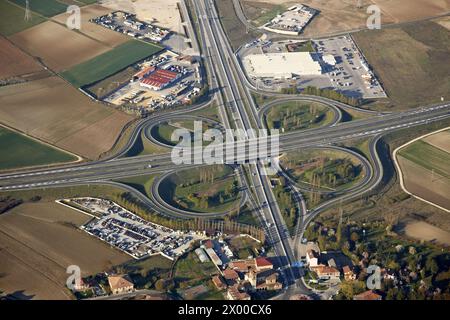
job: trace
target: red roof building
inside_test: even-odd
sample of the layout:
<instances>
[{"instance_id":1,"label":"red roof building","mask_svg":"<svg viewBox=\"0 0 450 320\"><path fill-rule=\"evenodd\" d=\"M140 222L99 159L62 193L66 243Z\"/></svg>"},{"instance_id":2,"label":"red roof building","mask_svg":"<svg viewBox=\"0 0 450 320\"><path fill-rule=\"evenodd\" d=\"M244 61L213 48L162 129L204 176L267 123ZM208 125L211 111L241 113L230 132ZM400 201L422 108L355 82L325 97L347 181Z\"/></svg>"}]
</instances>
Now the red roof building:
<instances>
[{"instance_id":1,"label":"red roof building","mask_svg":"<svg viewBox=\"0 0 450 320\"><path fill-rule=\"evenodd\" d=\"M255 259L255 267L257 271L260 271L273 269L273 265L267 258L263 257L259 257Z\"/></svg>"}]
</instances>

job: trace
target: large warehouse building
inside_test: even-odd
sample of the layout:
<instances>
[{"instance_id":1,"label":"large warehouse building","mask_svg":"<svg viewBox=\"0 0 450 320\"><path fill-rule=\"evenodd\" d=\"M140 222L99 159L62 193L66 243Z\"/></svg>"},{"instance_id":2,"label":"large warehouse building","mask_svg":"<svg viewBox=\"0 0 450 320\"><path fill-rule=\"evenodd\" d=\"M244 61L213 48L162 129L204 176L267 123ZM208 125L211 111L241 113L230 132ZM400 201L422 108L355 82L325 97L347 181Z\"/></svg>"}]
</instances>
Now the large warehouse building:
<instances>
[{"instance_id":1,"label":"large warehouse building","mask_svg":"<svg viewBox=\"0 0 450 320\"><path fill-rule=\"evenodd\" d=\"M314 59L309 52L288 52L286 53L277 53L257 54L249 55L244 58L244 64L249 75L253 77L287 79L297 76L301 76L322 75L322 69L320 63Z\"/></svg>"}]
</instances>

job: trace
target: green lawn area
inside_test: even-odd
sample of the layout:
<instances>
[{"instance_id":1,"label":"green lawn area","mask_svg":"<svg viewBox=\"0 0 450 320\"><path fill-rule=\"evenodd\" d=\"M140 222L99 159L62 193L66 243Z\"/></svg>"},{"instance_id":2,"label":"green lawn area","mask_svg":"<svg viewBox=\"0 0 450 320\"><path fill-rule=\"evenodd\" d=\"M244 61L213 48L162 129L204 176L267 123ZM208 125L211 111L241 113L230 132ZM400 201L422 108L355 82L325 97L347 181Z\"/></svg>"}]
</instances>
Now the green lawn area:
<instances>
[{"instance_id":1,"label":"green lawn area","mask_svg":"<svg viewBox=\"0 0 450 320\"><path fill-rule=\"evenodd\" d=\"M291 101L272 107L265 116L266 125L270 129L277 129L284 130L286 132L322 126L330 123L333 118L333 114L331 110L323 104L295 101Z\"/></svg>"},{"instance_id":2,"label":"green lawn area","mask_svg":"<svg viewBox=\"0 0 450 320\"><path fill-rule=\"evenodd\" d=\"M135 143L132 147L127 153L126 156L128 157L132 157L141 155L156 154L158 154L167 153L171 151L167 148L162 147L155 144L151 142L145 137L143 133L137 138L137 139Z\"/></svg>"},{"instance_id":3,"label":"green lawn area","mask_svg":"<svg viewBox=\"0 0 450 320\"><path fill-rule=\"evenodd\" d=\"M167 202L176 207L196 212L212 212L227 211L236 207L241 196L238 191L237 182L232 168L228 166L218 165L211 166L187 170L183 170L173 174L162 181L159 189L161 195Z\"/></svg>"},{"instance_id":4,"label":"green lawn area","mask_svg":"<svg viewBox=\"0 0 450 320\"><path fill-rule=\"evenodd\" d=\"M51 17L66 11L68 5L54 0L28 0L29 4L29 9L46 17ZM8 0L14 3L19 5L24 8L26 7L26 0Z\"/></svg>"},{"instance_id":5,"label":"green lawn area","mask_svg":"<svg viewBox=\"0 0 450 320\"><path fill-rule=\"evenodd\" d=\"M72 161L76 160L76 157L36 141L25 136L2 127L0 127L0 148L1 152L0 161L0 170L11 169L32 166L44 165Z\"/></svg>"},{"instance_id":6,"label":"green lawn area","mask_svg":"<svg viewBox=\"0 0 450 320\"><path fill-rule=\"evenodd\" d=\"M129 274L135 284L136 288L152 288L158 279L168 279L172 265L172 261L160 255L156 255L140 260L133 260L117 267L119 273L124 273Z\"/></svg>"},{"instance_id":7,"label":"green lawn area","mask_svg":"<svg viewBox=\"0 0 450 320\"><path fill-rule=\"evenodd\" d=\"M240 259L246 259L250 256L251 256L255 257L259 255L259 250L261 250L262 245L258 242L249 237L243 236L235 236L230 242L230 246L232 250L237 256Z\"/></svg>"},{"instance_id":8,"label":"green lawn area","mask_svg":"<svg viewBox=\"0 0 450 320\"><path fill-rule=\"evenodd\" d=\"M178 141L172 141L171 137L173 132L177 129L184 128L192 132L194 128L194 121L176 121L172 121L168 123L163 123L157 126L152 129L152 134L155 139L159 141L170 146L174 146L178 144ZM203 133L212 127L203 122L202 131ZM203 141L203 145L207 145L211 142ZM191 133L191 138L193 141L193 136Z\"/></svg>"},{"instance_id":9,"label":"green lawn area","mask_svg":"<svg viewBox=\"0 0 450 320\"><path fill-rule=\"evenodd\" d=\"M450 154L427 143L421 140L419 140L411 144L404 148L399 151L399 155L429 170L434 170L438 174L450 178Z\"/></svg>"},{"instance_id":10,"label":"green lawn area","mask_svg":"<svg viewBox=\"0 0 450 320\"><path fill-rule=\"evenodd\" d=\"M99 81L116 73L135 63L148 57L162 50L160 46L136 40L131 40L114 48L109 51L98 56L92 59L77 65L70 69L62 73L63 77L77 87L81 87Z\"/></svg>"},{"instance_id":11,"label":"green lawn area","mask_svg":"<svg viewBox=\"0 0 450 320\"><path fill-rule=\"evenodd\" d=\"M150 196L151 192L151 190L150 190L154 180L157 175L153 174L154 175L149 175L139 176L121 179L116 181L122 183L123 183L132 187L139 191L145 195Z\"/></svg>"},{"instance_id":12,"label":"green lawn area","mask_svg":"<svg viewBox=\"0 0 450 320\"><path fill-rule=\"evenodd\" d=\"M220 120L219 115L218 106L216 102L215 101L211 103L211 105L205 108L198 110L193 111L188 113L190 115L197 115L212 119L213 120L219 121Z\"/></svg>"},{"instance_id":13,"label":"green lawn area","mask_svg":"<svg viewBox=\"0 0 450 320\"><path fill-rule=\"evenodd\" d=\"M31 17L28 21L24 20L25 14L25 10L5 0L0 0L0 35L8 36L26 29L45 21L44 18L34 13L30 13Z\"/></svg>"}]
</instances>

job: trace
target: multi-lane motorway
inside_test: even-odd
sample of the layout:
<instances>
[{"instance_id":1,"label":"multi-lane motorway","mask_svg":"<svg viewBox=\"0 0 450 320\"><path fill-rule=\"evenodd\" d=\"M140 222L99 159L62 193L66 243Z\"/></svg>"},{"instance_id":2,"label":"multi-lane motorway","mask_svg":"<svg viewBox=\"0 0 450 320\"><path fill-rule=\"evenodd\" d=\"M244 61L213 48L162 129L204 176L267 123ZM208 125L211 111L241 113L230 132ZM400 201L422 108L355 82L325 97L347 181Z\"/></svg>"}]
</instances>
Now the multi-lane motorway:
<instances>
[{"instance_id":1,"label":"multi-lane motorway","mask_svg":"<svg viewBox=\"0 0 450 320\"><path fill-rule=\"evenodd\" d=\"M358 197L376 187L383 177L383 167L377 153L376 145L380 137L388 132L430 123L450 117L450 103L396 113L374 114L367 119L342 123L341 109L351 107L319 97L287 96L272 94L278 98L278 102L286 100L309 99L326 103L334 111L334 121L327 127L287 133L280 136L280 152L311 147L330 147L349 140L366 137L370 138L369 159L361 159L366 167L364 180L346 193L336 194L333 199L322 204L312 211L306 212L304 206L295 239L300 239L307 225L317 214L341 201ZM152 190L153 199L148 198L134 189L112 181L122 177L159 173L163 176L173 171L198 166L193 164L174 165L170 153L132 157L125 157L127 151L131 148L143 131L147 138L151 139L151 128L160 123L176 117L182 117L183 111L178 110L140 120L123 149L115 155L109 158L93 162L62 166L58 168L27 170L0 175L0 191L70 186L84 184L111 184L133 193L153 209L172 216L185 218L194 215L173 208L162 202L158 194L157 184ZM193 9L198 19L197 26L201 36L199 40L204 63L209 75L209 86L214 93L210 97L219 103L222 129L238 128L242 129L263 128L262 116L274 103L257 108L250 93L256 90L248 81L237 58L232 50L218 17L215 6L211 0L193 1ZM309 293L298 281L298 270L291 267L296 259L296 248L288 232L265 171L266 170L257 152L249 152L248 157L249 162L240 166L239 170L245 169L248 173L248 179L243 178L242 185L244 190L243 201L249 201L258 214L265 228L271 245L279 260L286 283L292 286L289 292ZM207 217L221 216L225 213L213 213ZM208 107L208 102L195 108Z\"/></svg>"}]
</instances>

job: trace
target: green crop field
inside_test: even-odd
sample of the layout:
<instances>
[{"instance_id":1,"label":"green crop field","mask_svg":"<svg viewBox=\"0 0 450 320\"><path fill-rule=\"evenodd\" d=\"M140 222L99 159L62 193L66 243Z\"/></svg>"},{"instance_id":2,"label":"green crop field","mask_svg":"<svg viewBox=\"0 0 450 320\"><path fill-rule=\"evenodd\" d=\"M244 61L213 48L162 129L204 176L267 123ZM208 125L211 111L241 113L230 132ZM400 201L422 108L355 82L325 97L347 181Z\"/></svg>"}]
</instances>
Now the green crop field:
<instances>
[{"instance_id":1,"label":"green crop field","mask_svg":"<svg viewBox=\"0 0 450 320\"><path fill-rule=\"evenodd\" d=\"M51 17L66 11L68 5L62 3L55 0L29 0L29 9L46 17ZM24 8L26 7L26 0L8 0Z\"/></svg>"},{"instance_id":2,"label":"green crop field","mask_svg":"<svg viewBox=\"0 0 450 320\"><path fill-rule=\"evenodd\" d=\"M429 170L434 170L438 174L450 178L450 154L427 143L423 141L419 140L411 144L404 148L399 151L399 155Z\"/></svg>"},{"instance_id":3,"label":"green crop field","mask_svg":"<svg viewBox=\"0 0 450 320\"><path fill-rule=\"evenodd\" d=\"M111 50L83 63L79 64L68 70L62 73L63 77L77 87L80 87L97 82L110 76L141 60L153 55L162 50L162 47L152 44L136 40L131 40L116 47Z\"/></svg>"},{"instance_id":4,"label":"green crop field","mask_svg":"<svg viewBox=\"0 0 450 320\"><path fill-rule=\"evenodd\" d=\"M0 34L5 36L9 36L13 34L24 30L45 21L45 19L38 15L34 13L30 13L30 18L27 22L24 18L25 16L25 10L15 5L10 3L5 0L0 0Z\"/></svg>"},{"instance_id":5,"label":"green crop field","mask_svg":"<svg viewBox=\"0 0 450 320\"><path fill-rule=\"evenodd\" d=\"M23 167L42 165L72 161L77 159L73 156L58 150L35 141L20 134L4 128L0 127L0 148L1 152L0 161L0 170L11 169Z\"/></svg>"},{"instance_id":6,"label":"green crop field","mask_svg":"<svg viewBox=\"0 0 450 320\"><path fill-rule=\"evenodd\" d=\"M309 103L292 101L272 107L267 113L265 117L266 124L269 129L284 129L284 131L291 131L322 126L330 123L333 117L332 113L329 108L324 105L316 103Z\"/></svg>"}]
</instances>

